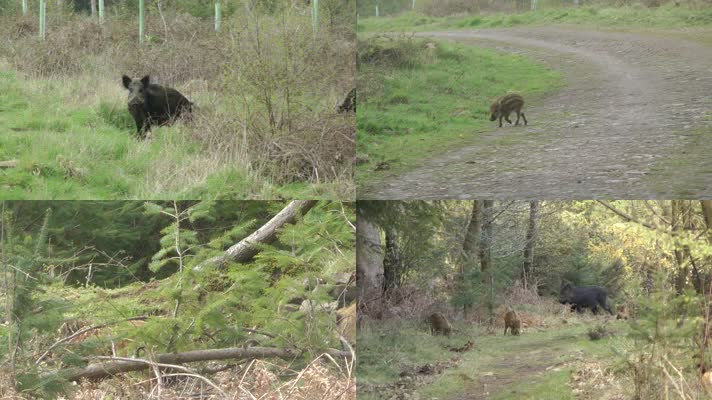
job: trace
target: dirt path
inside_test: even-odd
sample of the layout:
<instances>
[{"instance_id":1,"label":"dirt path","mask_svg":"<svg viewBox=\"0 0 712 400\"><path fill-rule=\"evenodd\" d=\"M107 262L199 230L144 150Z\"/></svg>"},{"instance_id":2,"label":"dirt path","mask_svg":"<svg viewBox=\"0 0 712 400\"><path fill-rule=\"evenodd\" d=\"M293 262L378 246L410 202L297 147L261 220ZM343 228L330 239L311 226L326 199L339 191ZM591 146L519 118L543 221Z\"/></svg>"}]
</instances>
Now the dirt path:
<instances>
[{"instance_id":1,"label":"dirt path","mask_svg":"<svg viewBox=\"0 0 712 400\"><path fill-rule=\"evenodd\" d=\"M533 341L522 342L516 338L512 338L507 342L508 349L507 354L499 354L499 357L485 359L478 366L475 381L466 386L462 393L452 397L452 400L472 400L489 399L496 395L501 395L508 390L514 396L513 386L524 384L528 382L534 383L538 377L552 371L557 371L569 365L576 360L582 358L582 352L578 351L571 352L570 343L575 341L576 337L569 334L563 334L558 336L541 337Z\"/></svg>"},{"instance_id":2,"label":"dirt path","mask_svg":"<svg viewBox=\"0 0 712 400\"><path fill-rule=\"evenodd\" d=\"M477 146L466 147L427 161L421 167L360 190L359 199L525 198L567 199L574 198L617 198L622 199L675 197L700 198L712 196L712 158L704 165L683 165L661 171L662 165L684 155L685 144L691 137L712 131L712 48L688 41L651 34L598 32L545 27L473 31L431 32L422 35L524 54L539 60L562 72L569 84L566 88L526 107L530 125L526 127L506 127L482 133ZM506 144L502 144L502 135L507 135Z\"/></svg>"}]
</instances>

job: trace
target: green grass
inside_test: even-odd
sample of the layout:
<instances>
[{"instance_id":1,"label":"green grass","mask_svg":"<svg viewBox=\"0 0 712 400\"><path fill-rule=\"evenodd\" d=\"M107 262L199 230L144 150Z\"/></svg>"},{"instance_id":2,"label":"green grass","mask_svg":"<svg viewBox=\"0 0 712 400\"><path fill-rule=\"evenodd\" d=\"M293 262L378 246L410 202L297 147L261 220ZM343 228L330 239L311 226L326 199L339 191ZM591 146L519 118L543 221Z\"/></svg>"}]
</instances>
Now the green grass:
<instances>
[{"instance_id":1,"label":"green grass","mask_svg":"<svg viewBox=\"0 0 712 400\"><path fill-rule=\"evenodd\" d=\"M29 79L14 72L6 64L0 63L0 161L18 160L15 168L0 168L0 199L163 199L206 198L332 198L341 196L339 184L312 185L307 183L278 186L235 163L226 162L205 150L183 123L153 129L151 140L138 140L135 136L135 125L125 108L125 93L118 82L83 82L79 79ZM195 101L202 102L199 94Z\"/></svg>"},{"instance_id":2,"label":"green grass","mask_svg":"<svg viewBox=\"0 0 712 400\"><path fill-rule=\"evenodd\" d=\"M709 189L706 183L710 181L703 176L712 177L712 161L709 156L708 144L712 142L712 131L708 127L689 131L683 144L669 152L667 157L662 161L654 164L652 172L645 177L648 183L662 192L671 191L673 195L682 198L694 197L695 193L703 192ZM705 117L708 121L712 119L712 114Z\"/></svg>"},{"instance_id":3,"label":"green grass","mask_svg":"<svg viewBox=\"0 0 712 400\"><path fill-rule=\"evenodd\" d=\"M368 18L360 18L358 26L359 32L418 31L424 31L442 29L465 29L509 27L525 25L564 24L588 25L601 27L630 28L674 28L700 26L712 26L712 7L697 10L667 5L656 8L637 6L614 8L602 8L590 7L542 9L514 15L506 14L497 14L462 17L430 17L414 12L404 13L394 17Z\"/></svg>"},{"instance_id":4,"label":"green grass","mask_svg":"<svg viewBox=\"0 0 712 400\"><path fill-rule=\"evenodd\" d=\"M493 129L495 123L489 121L489 104L496 98L508 92L519 92L530 103L536 100L537 96L562 86L564 81L561 75L525 57L449 42L434 42L438 45L432 50L422 50L418 63L409 68L387 66L380 63L360 64L360 100L357 121L357 154L368 157L368 162L357 166L357 185L366 185L377 180L383 172L374 170L377 165L386 162L389 166L389 173L396 173L411 169L427 159L463 145L474 145L478 143L478 133ZM427 40L415 40L411 43L374 38L379 48L386 49L390 46L404 46L409 53L423 49Z\"/></svg>"},{"instance_id":5,"label":"green grass","mask_svg":"<svg viewBox=\"0 0 712 400\"><path fill-rule=\"evenodd\" d=\"M494 335L486 334L483 329L475 325L459 323L457 332L449 338L430 336L423 323L379 321L378 326L368 323L359 333L359 364L356 372L360 381L366 384L382 384L396 381L399 374L404 368L447 360L456 355L445 349L460 346L468 340L475 341L475 350L457 355L463 359L458 367L448 369L429 383L416 389L420 398L429 399L458 398L469 385L475 385L469 390L482 389L477 382L491 373L494 382L499 381L507 383L492 386L491 399L575 399L568 384L572 373L580 361L596 360L610 367L619 357L615 352L631 348L633 342L627 338L628 326L624 321L606 323L607 327L615 332L615 336L592 342L586 334L591 324L604 322L589 315L582 317L571 317L568 324L536 329L526 329L520 337L503 336L499 328ZM377 393L359 392L359 398L372 399L379 398Z\"/></svg>"}]
</instances>

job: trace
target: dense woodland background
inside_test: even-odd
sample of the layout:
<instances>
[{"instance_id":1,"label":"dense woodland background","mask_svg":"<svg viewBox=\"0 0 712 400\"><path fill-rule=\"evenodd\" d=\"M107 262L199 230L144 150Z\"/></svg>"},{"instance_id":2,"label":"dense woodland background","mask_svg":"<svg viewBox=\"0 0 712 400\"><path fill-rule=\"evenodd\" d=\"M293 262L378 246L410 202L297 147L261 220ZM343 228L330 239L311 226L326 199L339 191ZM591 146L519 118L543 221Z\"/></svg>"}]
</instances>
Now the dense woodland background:
<instances>
[{"instance_id":1,"label":"dense woodland background","mask_svg":"<svg viewBox=\"0 0 712 400\"><path fill-rule=\"evenodd\" d=\"M226 201L146 202L2 202L1 236L3 323L0 327L1 398L189 398L246 398L250 396L286 396L290 398L355 398L355 384L350 370L355 332L355 293L353 289L355 216L353 204L336 202ZM141 363L137 371L106 376L102 368L83 369L89 364L121 363L123 356L168 364L183 364L183 369L154 367L150 374ZM196 357L217 353L209 349L232 349L232 356L212 358ZM273 233L259 240L253 233ZM173 354L184 355L168 363Z\"/></svg>"},{"instance_id":2,"label":"dense woodland background","mask_svg":"<svg viewBox=\"0 0 712 400\"><path fill-rule=\"evenodd\" d=\"M489 382L492 398L521 398L522 393L537 398L535 393L551 393L549 398L677 398L692 399L707 398L704 387L710 384L710 301L712 290L712 201L579 201L573 202L479 201L396 202L360 201L358 205L357 269L360 289L359 390L367 398L387 398L415 392L423 396L481 396L483 382ZM562 283L578 286L599 286L608 291L608 304L620 312L620 322L608 314L574 313L569 305L560 304ZM456 329L450 338L431 337L425 320L433 311L444 313ZM521 339L502 336L503 315L508 308L518 311L523 327ZM474 341L474 353L457 353L465 341ZM497 384L486 380L494 371L495 381L510 382L497 393ZM542 363L541 377L528 376ZM597 378L580 375L593 370L601 372ZM607 338L602 344L592 345L589 339ZM603 383L607 390L592 390ZM512 362L503 368L500 360ZM472 387L470 395L462 389Z\"/></svg>"}]
</instances>

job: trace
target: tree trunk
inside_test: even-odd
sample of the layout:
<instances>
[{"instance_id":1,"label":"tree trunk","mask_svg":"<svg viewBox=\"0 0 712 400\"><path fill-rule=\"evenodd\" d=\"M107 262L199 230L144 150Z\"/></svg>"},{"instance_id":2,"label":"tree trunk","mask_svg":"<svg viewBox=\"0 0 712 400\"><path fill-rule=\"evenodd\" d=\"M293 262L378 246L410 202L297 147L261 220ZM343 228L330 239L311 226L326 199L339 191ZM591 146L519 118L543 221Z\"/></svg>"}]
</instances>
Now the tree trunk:
<instances>
[{"instance_id":1,"label":"tree trunk","mask_svg":"<svg viewBox=\"0 0 712 400\"><path fill-rule=\"evenodd\" d=\"M481 270L485 275L490 272L491 260L492 221L493 213L492 209L493 205L493 200L482 200L481 229L481 233L479 254Z\"/></svg>"},{"instance_id":2,"label":"tree trunk","mask_svg":"<svg viewBox=\"0 0 712 400\"><path fill-rule=\"evenodd\" d=\"M461 281L464 285L463 290L471 290L471 279L470 275L473 268L478 262L480 235L481 237L481 217L480 202L477 200L473 200L471 215L465 234L460 262L460 277ZM472 304L463 304L463 314L467 316L472 307Z\"/></svg>"},{"instance_id":3,"label":"tree trunk","mask_svg":"<svg viewBox=\"0 0 712 400\"><path fill-rule=\"evenodd\" d=\"M478 259L479 248L481 232L481 217L480 202L477 200L473 200L473 203L470 220L468 225L463 246L461 272L466 273L471 267L477 263Z\"/></svg>"},{"instance_id":4,"label":"tree trunk","mask_svg":"<svg viewBox=\"0 0 712 400\"><path fill-rule=\"evenodd\" d=\"M402 260L398 243L398 231L393 227L389 227L386 231L386 251L384 261L384 290L399 287L402 282L403 267Z\"/></svg>"},{"instance_id":5,"label":"tree trunk","mask_svg":"<svg viewBox=\"0 0 712 400\"><path fill-rule=\"evenodd\" d=\"M299 200L291 202L268 222L247 237L231 247L222 255L206 260L194 268L197 272L210 265L224 266L228 262L244 263L250 260L260 251L254 244L268 244L272 242L276 239L277 230L287 224L291 224L296 222L297 218L304 215L317 204L317 200Z\"/></svg>"},{"instance_id":6,"label":"tree trunk","mask_svg":"<svg viewBox=\"0 0 712 400\"><path fill-rule=\"evenodd\" d=\"M97 14L97 4L96 0L91 0L90 3L91 10L91 14L92 18L95 18Z\"/></svg>"},{"instance_id":7,"label":"tree trunk","mask_svg":"<svg viewBox=\"0 0 712 400\"><path fill-rule=\"evenodd\" d=\"M489 316L489 320L490 326L494 321L494 281L491 269L491 247L492 243L493 205L493 200L482 200L482 222L480 246L480 260L481 270L483 274L483 282L488 288L488 297L486 302Z\"/></svg>"},{"instance_id":8,"label":"tree trunk","mask_svg":"<svg viewBox=\"0 0 712 400\"><path fill-rule=\"evenodd\" d=\"M701 200L700 202L705 223L706 223L708 243L712 245L712 200Z\"/></svg>"},{"instance_id":9,"label":"tree trunk","mask_svg":"<svg viewBox=\"0 0 712 400\"><path fill-rule=\"evenodd\" d=\"M672 200L671 211L672 235L675 241L674 246L674 252L677 268L675 282L675 287L676 293L681 294L684 289L686 283L688 272L685 262L684 249L677 243L678 235L682 231L684 224L685 212L683 200Z\"/></svg>"},{"instance_id":10,"label":"tree trunk","mask_svg":"<svg viewBox=\"0 0 712 400\"><path fill-rule=\"evenodd\" d=\"M523 257L524 257L522 273L522 283L524 288L528 288L529 279L531 279L533 272L533 251L535 244L538 226L539 201L530 201L530 207L529 222L527 231Z\"/></svg>"},{"instance_id":11,"label":"tree trunk","mask_svg":"<svg viewBox=\"0 0 712 400\"><path fill-rule=\"evenodd\" d=\"M381 245L381 237L378 229L360 209L357 213L356 256L357 284L359 291L359 301L366 310L371 306L373 301L381 295L383 287L382 279L384 274L383 267L383 261L384 257Z\"/></svg>"},{"instance_id":12,"label":"tree trunk","mask_svg":"<svg viewBox=\"0 0 712 400\"><path fill-rule=\"evenodd\" d=\"M58 373L69 381L78 381L84 378L91 380L105 378L121 373L151 368L150 362L176 365L193 362L228 359L250 359L271 358L276 357L291 361L300 355L297 351L290 349L285 349L262 347L240 347L235 348L197 350L181 353L175 353L159 354L155 359L149 362L137 361L114 361L91 364L84 368L71 369ZM350 352L333 350L326 352L333 356L342 357L352 357Z\"/></svg>"}]
</instances>

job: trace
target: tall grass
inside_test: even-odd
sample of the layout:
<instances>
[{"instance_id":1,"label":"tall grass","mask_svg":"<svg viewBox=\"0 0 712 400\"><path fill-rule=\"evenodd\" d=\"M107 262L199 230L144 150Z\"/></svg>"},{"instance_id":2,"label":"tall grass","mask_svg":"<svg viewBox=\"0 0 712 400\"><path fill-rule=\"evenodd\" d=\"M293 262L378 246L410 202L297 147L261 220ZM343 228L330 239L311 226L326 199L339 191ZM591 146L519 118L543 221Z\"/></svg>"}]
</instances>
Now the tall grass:
<instances>
[{"instance_id":1,"label":"tall grass","mask_svg":"<svg viewBox=\"0 0 712 400\"><path fill-rule=\"evenodd\" d=\"M14 198L154 198L208 196L251 198L278 197L352 197L354 188L351 178L355 131L353 114L338 114L335 108L354 85L355 73L353 27L349 24L327 24L314 36L308 6L295 6L273 14L247 8L225 20L221 33L214 33L211 21L175 12L148 13L145 43L139 46L135 20L115 14L102 25L84 15L51 14L46 42L36 38L37 24L33 18L0 17L0 84L6 92L2 100L19 106L11 109L0 106L0 129L12 132L0 140L0 158L19 159L19 168L4 172L8 184L4 191ZM142 142L133 137L135 128L125 106L126 94L119 80L122 74L138 77L148 74L158 83L177 88L198 106L192 121L155 129L151 140Z\"/></svg>"}]
</instances>

